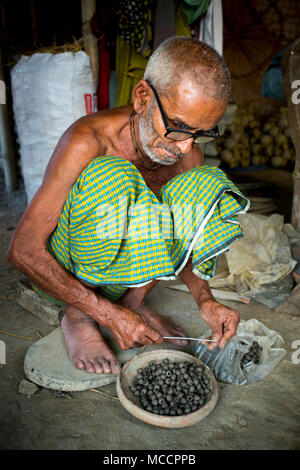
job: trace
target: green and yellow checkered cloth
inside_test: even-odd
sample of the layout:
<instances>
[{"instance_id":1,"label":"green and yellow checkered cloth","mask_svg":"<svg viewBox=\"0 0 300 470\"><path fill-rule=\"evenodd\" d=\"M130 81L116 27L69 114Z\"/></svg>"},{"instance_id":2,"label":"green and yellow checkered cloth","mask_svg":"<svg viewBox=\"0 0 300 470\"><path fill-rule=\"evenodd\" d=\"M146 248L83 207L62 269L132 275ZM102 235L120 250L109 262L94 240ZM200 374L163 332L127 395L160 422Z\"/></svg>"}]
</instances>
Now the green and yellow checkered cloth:
<instances>
[{"instance_id":1,"label":"green and yellow checkered cloth","mask_svg":"<svg viewBox=\"0 0 300 470\"><path fill-rule=\"evenodd\" d=\"M176 278L191 255L193 270L196 274L204 279L211 278L214 274L218 255L228 249L234 240L242 236L237 216L247 211L249 202L219 168L206 166L196 167L172 179L156 195L149 189L140 173L132 163L114 156L97 157L82 173L70 192L58 222L58 226L48 241L48 249L60 264L89 286L98 287L100 293L113 301L121 297L128 287L144 285L154 279L172 280Z\"/></svg>"}]
</instances>

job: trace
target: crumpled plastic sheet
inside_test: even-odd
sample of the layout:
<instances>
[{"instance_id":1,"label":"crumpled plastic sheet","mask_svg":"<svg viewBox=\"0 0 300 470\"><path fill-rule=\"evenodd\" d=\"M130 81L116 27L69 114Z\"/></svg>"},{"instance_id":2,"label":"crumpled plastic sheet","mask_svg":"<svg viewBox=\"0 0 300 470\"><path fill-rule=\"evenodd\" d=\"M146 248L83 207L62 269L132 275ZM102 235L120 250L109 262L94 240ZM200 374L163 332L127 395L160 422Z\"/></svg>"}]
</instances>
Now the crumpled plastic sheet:
<instances>
[{"instance_id":1,"label":"crumpled plastic sheet","mask_svg":"<svg viewBox=\"0 0 300 470\"><path fill-rule=\"evenodd\" d=\"M278 332L268 329L264 324L253 318L247 321L240 321L236 335L227 342L223 349L217 347L210 351L207 346L200 342L195 342L193 353L196 357L203 361L213 372L217 380L225 383L241 385L245 385L260 381L271 372L287 352L284 348L280 347L284 341L282 337ZM240 364L242 357L249 349L249 348L255 340L262 348L259 364L251 362L242 369ZM203 337L208 337L212 334L210 329L203 334Z\"/></svg>"},{"instance_id":2,"label":"crumpled plastic sheet","mask_svg":"<svg viewBox=\"0 0 300 470\"><path fill-rule=\"evenodd\" d=\"M239 217L244 236L233 243L228 251L220 259L220 264L217 269L215 277L208 282L211 288L229 287L242 295L247 295L272 308L282 302L290 293L294 285L291 274L297 263L292 257L290 245L300 235L288 224L284 224L284 217L276 213L270 216L251 213Z\"/></svg>"}]
</instances>

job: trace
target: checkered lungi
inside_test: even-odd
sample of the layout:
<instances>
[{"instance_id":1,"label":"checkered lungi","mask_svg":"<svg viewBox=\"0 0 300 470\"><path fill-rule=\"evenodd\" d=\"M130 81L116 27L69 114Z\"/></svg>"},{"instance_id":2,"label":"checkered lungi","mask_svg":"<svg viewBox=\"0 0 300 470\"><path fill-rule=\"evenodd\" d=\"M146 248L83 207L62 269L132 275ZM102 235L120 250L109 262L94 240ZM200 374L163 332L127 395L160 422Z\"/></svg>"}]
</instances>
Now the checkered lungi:
<instances>
[{"instance_id":1,"label":"checkered lungi","mask_svg":"<svg viewBox=\"0 0 300 470\"><path fill-rule=\"evenodd\" d=\"M215 271L217 257L231 246L234 240L243 235L238 221L238 215L246 212L250 203L219 168L207 166L196 167L169 180L156 195L148 188L142 176L133 164L123 159L113 156L97 157L81 174L69 194L55 230L48 241L48 249L61 265L86 284L98 288L99 293L113 301L117 300L124 294L128 287L142 286L154 279L175 280L191 256L194 273L204 279L212 278Z\"/></svg>"}]
</instances>

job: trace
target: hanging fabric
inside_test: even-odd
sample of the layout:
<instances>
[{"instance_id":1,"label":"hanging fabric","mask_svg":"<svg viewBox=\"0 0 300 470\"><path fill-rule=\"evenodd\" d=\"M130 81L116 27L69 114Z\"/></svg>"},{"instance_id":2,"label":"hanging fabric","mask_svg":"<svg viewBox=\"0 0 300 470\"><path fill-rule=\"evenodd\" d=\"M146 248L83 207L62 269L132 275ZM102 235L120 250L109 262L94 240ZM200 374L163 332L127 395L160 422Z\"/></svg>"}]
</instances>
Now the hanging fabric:
<instances>
[{"instance_id":1,"label":"hanging fabric","mask_svg":"<svg viewBox=\"0 0 300 470\"><path fill-rule=\"evenodd\" d=\"M191 29L187 22L185 15L183 11L182 3L179 3L179 4L176 10L175 21L175 35L178 36L185 36L190 37L191 35Z\"/></svg>"},{"instance_id":2,"label":"hanging fabric","mask_svg":"<svg viewBox=\"0 0 300 470\"><path fill-rule=\"evenodd\" d=\"M133 89L139 80L143 79L145 68L148 60L140 54L129 44L125 42L120 36L117 37L116 52L116 74L118 82L118 92L116 102L116 106L121 106L126 105L132 102L132 98L131 97Z\"/></svg>"},{"instance_id":3,"label":"hanging fabric","mask_svg":"<svg viewBox=\"0 0 300 470\"><path fill-rule=\"evenodd\" d=\"M205 15L200 18L199 27L199 32L198 39L214 48L221 56L223 53L223 23L222 4L222 0L212 0Z\"/></svg>"},{"instance_id":4,"label":"hanging fabric","mask_svg":"<svg viewBox=\"0 0 300 470\"><path fill-rule=\"evenodd\" d=\"M132 46L139 53L144 56L149 56L152 51L152 40L151 23L152 17L151 12L154 3L153 0L120 0L117 14L118 18L118 34L124 41Z\"/></svg>"},{"instance_id":5,"label":"hanging fabric","mask_svg":"<svg viewBox=\"0 0 300 470\"><path fill-rule=\"evenodd\" d=\"M99 41L99 54L100 58L99 63L100 63L99 72L99 80L97 92L98 107L98 111L109 108L109 94L110 72L110 55L108 50L106 46L106 39L104 34Z\"/></svg>"},{"instance_id":6,"label":"hanging fabric","mask_svg":"<svg viewBox=\"0 0 300 470\"><path fill-rule=\"evenodd\" d=\"M111 70L114 70L115 45L116 29L116 19L115 15L116 7L116 0L112 0L108 5L104 6L99 3L94 17L91 19L90 24L92 32L98 37L99 63L99 76L97 90L96 95L97 93L98 110L101 110L109 108L109 89Z\"/></svg>"},{"instance_id":7,"label":"hanging fabric","mask_svg":"<svg viewBox=\"0 0 300 470\"><path fill-rule=\"evenodd\" d=\"M182 0L182 4L184 13L186 17L188 24L191 24L195 22L201 16L205 14L208 8L211 1L212 0Z\"/></svg>"}]
</instances>

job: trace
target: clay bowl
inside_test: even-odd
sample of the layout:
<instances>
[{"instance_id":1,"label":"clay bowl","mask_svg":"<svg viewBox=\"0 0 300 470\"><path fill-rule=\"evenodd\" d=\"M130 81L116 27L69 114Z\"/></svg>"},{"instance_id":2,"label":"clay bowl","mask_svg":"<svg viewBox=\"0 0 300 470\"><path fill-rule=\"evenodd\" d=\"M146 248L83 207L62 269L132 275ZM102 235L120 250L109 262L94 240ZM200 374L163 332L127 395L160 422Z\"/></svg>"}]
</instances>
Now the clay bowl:
<instances>
[{"instance_id":1,"label":"clay bowl","mask_svg":"<svg viewBox=\"0 0 300 470\"><path fill-rule=\"evenodd\" d=\"M168 428L180 428L193 425L205 419L213 410L218 400L218 387L216 379L210 369L200 360L184 352L170 349L161 349L159 350L151 351L135 356L122 367L117 379L117 392L120 402L125 409L131 414L142 421L152 425ZM132 383L137 375L138 369L147 366L150 361L154 360L159 362L168 357L170 361L175 362L187 361L196 363L205 367L206 374L210 377L212 388L211 394L206 404L199 409L187 415L175 416L164 416L155 414L144 410L139 403L139 398L133 395L130 389Z\"/></svg>"}]
</instances>

